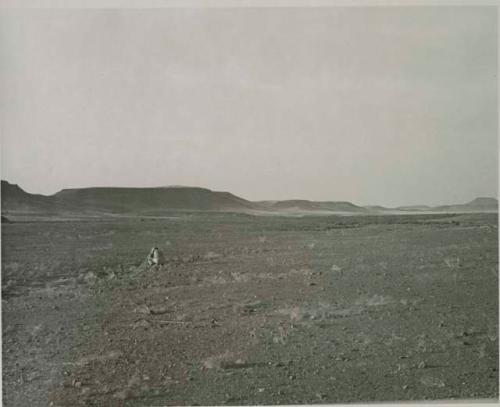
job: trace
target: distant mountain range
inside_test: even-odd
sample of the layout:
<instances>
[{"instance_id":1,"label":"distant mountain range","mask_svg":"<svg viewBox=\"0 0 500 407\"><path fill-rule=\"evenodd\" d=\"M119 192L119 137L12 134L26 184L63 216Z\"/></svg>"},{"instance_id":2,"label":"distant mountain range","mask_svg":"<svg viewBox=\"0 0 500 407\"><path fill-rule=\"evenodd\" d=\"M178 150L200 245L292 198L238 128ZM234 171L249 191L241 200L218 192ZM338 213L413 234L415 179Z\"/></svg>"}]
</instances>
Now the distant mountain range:
<instances>
[{"instance_id":1,"label":"distant mountain range","mask_svg":"<svg viewBox=\"0 0 500 407\"><path fill-rule=\"evenodd\" d=\"M139 188L104 187L65 189L53 195L48 196L27 193L20 186L1 180L1 194L2 214L49 215L106 215L160 215L173 210L196 211L240 212L248 213L323 214L333 213L354 214L418 213L437 212L498 212L498 200L493 198L477 198L468 203L433 207L422 205L387 208L380 206L359 206L343 201L320 201L298 200L266 201L251 202L227 192L218 192L203 188L175 186L169 187Z\"/></svg>"}]
</instances>

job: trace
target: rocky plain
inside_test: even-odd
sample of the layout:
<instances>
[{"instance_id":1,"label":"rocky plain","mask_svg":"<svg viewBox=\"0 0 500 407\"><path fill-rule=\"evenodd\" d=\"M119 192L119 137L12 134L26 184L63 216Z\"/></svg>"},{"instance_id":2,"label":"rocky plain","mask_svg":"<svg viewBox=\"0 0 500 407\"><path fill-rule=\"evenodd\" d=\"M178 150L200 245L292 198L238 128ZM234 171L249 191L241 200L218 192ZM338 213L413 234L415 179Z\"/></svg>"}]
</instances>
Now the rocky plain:
<instances>
[{"instance_id":1,"label":"rocky plain","mask_svg":"<svg viewBox=\"0 0 500 407\"><path fill-rule=\"evenodd\" d=\"M352 402L475 399L498 400L498 214L427 214L368 216L255 216L239 213L173 212L168 216L122 216L86 219L22 219L2 224L2 291L3 401L5 406L130 406L197 405L320 404ZM158 246L166 256L164 265L149 267L144 260L152 246Z\"/></svg>"}]
</instances>

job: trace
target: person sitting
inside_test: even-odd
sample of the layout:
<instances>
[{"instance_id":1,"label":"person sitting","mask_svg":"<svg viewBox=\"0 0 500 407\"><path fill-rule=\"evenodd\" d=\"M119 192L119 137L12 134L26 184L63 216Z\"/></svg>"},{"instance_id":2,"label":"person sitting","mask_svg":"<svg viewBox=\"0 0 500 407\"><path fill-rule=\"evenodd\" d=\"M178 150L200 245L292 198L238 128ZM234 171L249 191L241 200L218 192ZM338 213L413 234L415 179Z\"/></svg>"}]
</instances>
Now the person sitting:
<instances>
[{"instance_id":1,"label":"person sitting","mask_svg":"<svg viewBox=\"0 0 500 407\"><path fill-rule=\"evenodd\" d=\"M159 265L163 264L164 260L163 256L160 250L156 247L153 247L148 256L148 265L152 266L155 265Z\"/></svg>"}]
</instances>

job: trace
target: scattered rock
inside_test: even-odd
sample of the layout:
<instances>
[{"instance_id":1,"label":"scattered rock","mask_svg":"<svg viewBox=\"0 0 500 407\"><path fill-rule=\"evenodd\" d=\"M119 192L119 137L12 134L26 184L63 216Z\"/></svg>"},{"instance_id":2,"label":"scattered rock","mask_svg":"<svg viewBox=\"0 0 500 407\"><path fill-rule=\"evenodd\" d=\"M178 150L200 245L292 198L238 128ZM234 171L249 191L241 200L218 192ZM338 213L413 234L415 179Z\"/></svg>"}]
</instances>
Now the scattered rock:
<instances>
[{"instance_id":1,"label":"scattered rock","mask_svg":"<svg viewBox=\"0 0 500 407\"><path fill-rule=\"evenodd\" d=\"M325 400L327 397L328 396L324 393L320 393L318 392L315 394L317 398L321 400Z\"/></svg>"},{"instance_id":2,"label":"scattered rock","mask_svg":"<svg viewBox=\"0 0 500 407\"><path fill-rule=\"evenodd\" d=\"M35 371L30 373L26 376L26 381L30 382L41 378L43 376L40 373Z\"/></svg>"},{"instance_id":3,"label":"scattered rock","mask_svg":"<svg viewBox=\"0 0 500 407\"><path fill-rule=\"evenodd\" d=\"M38 336L44 329L44 324L38 324L33 327L31 331L31 335L34 337Z\"/></svg>"},{"instance_id":4,"label":"scattered rock","mask_svg":"<svg viewBox=\"0 0 500 407\"><path fill-rule=\"evenodd\" d=\"M210 357L203 361L203 366L207 369L209 369L220 368L222 364L232 362L230 361L235 359L233 359L233 355L231 352L227 351L224 353L219 355L215 355Z\"/></svg>"},{"instance_id":5,"label":"scattered rock","mask_svg":"<svg viewBox=\"0 0 500 407\"><path fill-rule=\"evenodd\" d=\"M146 305L144 304L139 306L133 311L143 314L148 315L152 313L151 309Z\"/></svg>"},{"instance_id":6,"label":"scattered rock","mask_svg":"<svg viewBox=\"0 0 500 407\"><path fill-rule=\"evenodd\" d=\"M104 354L96 354L85 356L78 360L75 364L78 366L85 366L92 362L105 362L111 360L120 358L124 354L120 351L114 350Z\"/></svg>"},{"instance_id":7,"label":"scattered rock","mask_svg":"<svg viewBox=\"0 0 500 407\"><path fill-rule=\"evenodd\" d=\"M421 383L428 387L443 387L446 385L445 384L441 379L429 376L423 376L420 380Z\"/></svg>"},{"instance_id":8,"label":"scattered rock","mask_svg":"<svg viewBox=\"0 0 500 407\"><path fill-rule=\"evenodd\" d=\"M163 305L164 306L155 306L150 308L150 313L154 315L160 315L168 312L168 307Z\"/></svg>"},{"instance_id":9,"label":"scattered rock","mask_svg":"<svg viewBox=\"0 0 500 407\"><path fill-rule=\"evenodd\" d=\"M445 258L444 261L447 266L451 269L455 269L459 267L460 263L460 259L457 257L453 257L449 258Z\"/></svg>"},{"instance_id":10,"label":"scattered rock","mask_svg":"<svg viewBox=\"0 0 500 407\"><path fill-rule=\"evenodd\" d=\"M151 323L148 321L144 319L140 319L142 320L137 321L132 324L133 329L141 328L147 328L151 326Z\"/></svg>"},{"instance_id":11,"label":"scattered rock","mask_svg":"<svg viewBox=\"0 0 500 407\"><path fill-rule=\"evenodd\" d=\"M94 284L97 280L98 279L96 274L94 272L90 271L83 276L83 280L87 283L90 284Z\"/></svg>"},{"instance_id":12,"label":"scattered rock","mask_svg":"<svg viewBox=\"0 0 500 407\"><path fill-rule=\"evenodd\" d=\"M206 260L210 260L215 259L220 257L221 255L212 251L209 251L202 257Z\"/></svg>"},{"instance_id":13,"label":"scattered rock","mask_svg":"<svg viewBox=\"0 0 500 407\"><path fill-rule=\"evenodd\" d=\"M129 389L125 389L120 391L119 391L114 394L113 397L118 399L121 400L125 400L131 398L132 395L130 390Z\"/></svg>"}]
</instances>

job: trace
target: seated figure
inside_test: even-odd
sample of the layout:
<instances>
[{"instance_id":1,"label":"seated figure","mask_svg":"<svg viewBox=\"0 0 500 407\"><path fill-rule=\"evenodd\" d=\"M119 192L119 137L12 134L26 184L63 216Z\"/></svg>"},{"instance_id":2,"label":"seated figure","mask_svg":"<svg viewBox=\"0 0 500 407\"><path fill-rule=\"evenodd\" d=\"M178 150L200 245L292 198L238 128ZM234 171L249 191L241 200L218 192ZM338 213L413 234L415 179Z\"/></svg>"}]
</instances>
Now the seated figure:
<instances>
[{"instance_id":1,"label":"seated figure","mask_svg":"<svg viewBox=\"0 0 500 407\"><path fill-rule=\"evenodd\" d=\"M157 247L153 247L155 248L152 248L148 256L148 265L152 266L155 265L159 265L163 264L164 260L163 256L159 249Z\"/></svg>"}]
</instances>

